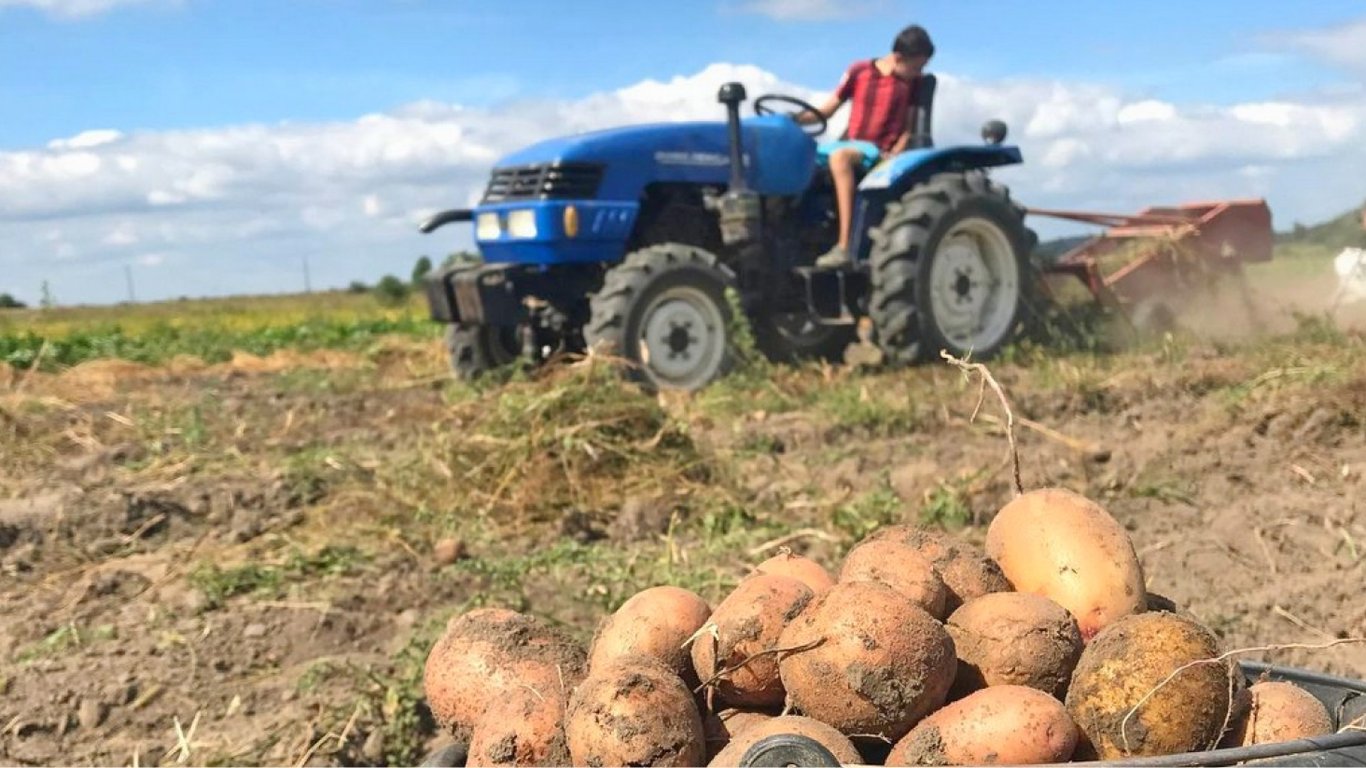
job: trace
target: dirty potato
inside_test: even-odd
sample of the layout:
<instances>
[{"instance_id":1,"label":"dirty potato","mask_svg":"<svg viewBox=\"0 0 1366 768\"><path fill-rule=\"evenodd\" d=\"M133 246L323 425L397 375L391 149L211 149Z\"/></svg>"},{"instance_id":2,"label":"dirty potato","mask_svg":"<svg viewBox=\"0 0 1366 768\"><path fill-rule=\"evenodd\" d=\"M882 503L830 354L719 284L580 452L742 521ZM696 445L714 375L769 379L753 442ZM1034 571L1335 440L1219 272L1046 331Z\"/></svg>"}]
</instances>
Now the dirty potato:
<instances>
[{"instance_id":1,"label":"dirty potato","mask_svg":"<svg viewBox=\"0 0 1366 768\"><path fill-rule=\"evenodd\" d=\"M781 636L782 648L801 649L784 654L780 664L781 679L794 705L802 712L847 734L896 740L926 715L943 704L955 674L957 661L952 640L940 623L903 594L883 584L872 582L839 583L805 610Z\"/></svg>"},{"instance_id":2,"label":"dirty potato","mask_svg":"<svg viewBox=\"0 0 1366 768\"><path fill-rule=\"evenodd\" d=\"M1217 660L1221 652L1211 631L1193 621L1173 613L1145 613L1122 617L1100 632L1082 652L1066 697L1067 710L1082 732L1082 755L1111 759L1208 750L1218 742L1229 715L1235 671L1226 660Z\"/></svg>"},{"instance_id":3,"label":"dirty potato","mask_svg":"<svg viewBox=\"0 0 1366 768\"><path fill-rule=\"evenodd\" d=\"M565 724L566 741L573 764L579 766L695 766L703 764L705 756L705 739L701 717L692 694L676 673L653 657L633 656L620 658L593 671L574 691L569 699Z\"/></svg>"},{"instance_id":4,"label":"dirty potato","mask_svg":"<svg viewBox=\"0 0 1366 768\"><path fill-rule=\"evenodd\" d=\"M1019 685L1035 688L1060 699L1065 696L1067 687L1083 648L1078 626L1071 614L1049 599L1036 595L1010 592L988 594L967 602L950 616L945 625L954 642L959 661L957 677L949 698L956 699L988 686Z\"/></svg>"}]
</instances>

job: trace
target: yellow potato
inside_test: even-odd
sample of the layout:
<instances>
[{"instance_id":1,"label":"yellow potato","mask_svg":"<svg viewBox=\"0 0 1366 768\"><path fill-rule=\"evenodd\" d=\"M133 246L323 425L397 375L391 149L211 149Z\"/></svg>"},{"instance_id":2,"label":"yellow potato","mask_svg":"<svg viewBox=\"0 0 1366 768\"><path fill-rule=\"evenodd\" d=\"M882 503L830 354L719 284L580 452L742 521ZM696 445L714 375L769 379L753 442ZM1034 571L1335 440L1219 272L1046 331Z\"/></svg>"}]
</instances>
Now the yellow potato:
<instances>
[{"instance_id":1,"label":"yellow potato","mask_svg":"<svg viewBox=\"0 0 1366 768\"><path fill-rule=\"evenodd\" d=\"M883 583L904 594L937 619L943 620L949 591L930 561L913 548L902 542L889 538L862 542L853 548L846 556L839 575L839 582L872 581Z\"/></svg>"},{"instance_id":2,"label":"yellow potato","mask_svg":"<svg viewBox=\"0 0 1366 768\"><path fill-rule=\"evenodd\" d=\"M568 764L570 758L563 727L566 698L564 694L546 695L536 691L524 689L492 701L473 731L466 764L471 768L475 766L552 766Z\"/></svg>"},{"instance_id":3,"label":"yellow potato","mask_svg":"<svg viewBox=\"0 0 1366 768\"><path fill-rule=\"evenodd\" d=\"M942 705L955 676L957 662L951 638L939 622L900 592L878 582L842 582L816 600L783 632L781 647L802 650L785 653L779 665L783 684L793 705L804 714L832 726L846 735L895 740L906 733L915 723Z\"/></svg>"},{"instance_id":4,"label":"yellow potato","mask_svg":"<svg viewBox=\"0 0 1366 768\"><path fill-rule=\"evenodd\" d=\"M1220 740L1223 727L1230 715L1230 689L1237 676L1227 660L1219 660L1220 650L1212 632L1192 620L1173 613L1145 613L1123 617L1098 634L1083 652L1072 677L1066 699L1067 710L1082 733L1082 743L1077 752L1108 760L1209 750Z\"/></svg>"},{"instance_id":5,"label":"yellow potato","mask_svg":"<svg viewBox=\"0 0 1366 768\"><path fill-rule=\"evenodd\" d=\"M990 593L1010 591L1012 587L996 563L975 546L940 532L909 525L892 525L883 527L864 539L862 543L877 541L894 541L909 547L933 564L934 569L947 589L945 612L950 614L966 601Z\"/></svg>"},{"instance_id":6,"label":"yellow potato","mask_svg":"<svg viewBox=\"0 0 1366 768\"><path fill-rule=\"evenodd\" d=\"M698 766L705 757L705 739L702 721L694 697L675 672L653 657L635 656L621 658L592 672L574 691L569 699L564 727L568 749L574 766Z\"/></svg>"},{"instance_id":7,"label":"yellow potato","mask_svg":"<svg viewBox=\"0 0 1366 768\"><path fill-rule=\"evenodd\" d=\"M1020 765L1065 762L1071 758L1079 737L1079 731L1061 702L1049 695L1031 687L1004 685L980 690L939 710L923 720L894 746L886 761L886 765Z\"/></svg>"},{"instance_id":8,"label":"yellow potato","mask_svg":"<svg viewBox=\"0 0 1366 768\"><path fill-rule=\"evenodd\" d=\"M730 669L735 670L715 681L716 696L721 701L733 707L782 707L785 697L779 673L777 656L773 653L785 628L798 616L812 599L812 592L804 583L786 576L757 574L743 580L717 607L701 633L691 644L691 656L696 676L702 682L710 681L718 673Z\"/></svg>"},{"instance_id":9,"label":"yellow potato","mask_svg":"<svg viewBox=\"0 0 1366 768\"><path fill-rule=\"evenodd\" d=\"M424 691L437 724L457 736L467 737L482 717L490 703L517 691L534 690L545 696L557 695L575 685L584 674L585 653L576 641L563 632L534 617L503 609L476 609L451 619L444 634L429 652L424 669Z\"/></svg>"},{"instance_id":10,"label":"yellow potato","mask_svg":"<svg viewBox=\"0 0 1366 768\"><path fill-rule=\"evenodd\" d=\"M658 586L641 591L630 598L601 623L594 638L589 655L589 671L621 657L640 654L656 657L688 681L692 673L692 665L685 642L697 632L711 615L711 609L703 599L691 591L671 586Z\"/></svg>"},{"instance_id":11,"label":"yellow potato","mask_svg":"<svg viewBox=\"0 0 1366 768\"><path fill-rule=\"evenodd\" d=\"M807 585L816 596L822 594L835 584L835 580L821 564L806 557L794 554L789 551L783 551L759 564L755 569L757 573L786 576L797 579Z\"/></svg>"},{"instance_id":12,"label":"yellow potato","mask_svg":"<svg viewBox=\"0 0 1366 768\"><path fill-rule=\"evenodd\" d=\"M1018 592L1038 594L1057 602L1075 617L1085 642L1114 620L1146 610L1147 598L1143 571L1130 539L1123 527L1098 504L1065 489L1044 489L1026 493L1007 504L990 523L986 539L987 552Z\"/></svg>"},{"instance_id":13,"label":"yellow potato","mask_svg":"<svg viewBox=\"0 0 1366 768\"><path fill-rule=\"evenodd\" d=\"M1255 684L1240 693L1242 698L1241 715L1224 738L1223 746L1247 746L1288 741L1329 734L1334 731L1332 719L1324 705L1309 692L1292 683L1264 681Z\"/></svg>"},{"instance_id":14,"label":"yellow potato","mask_svg":"<svg viewBox=\"0 0 1366 768\"><path fill-rule=\"evenodd\" d=\"M956 699L986 687L1000 685L1026 685L1062 699L1083 648L1080 632L1072 615L1051 600L1038 595L1010 592L989 594L967 602L949 617L945 625L954 642L959 661L957 677L949 698Z\"/></svg>"}]
</instances>

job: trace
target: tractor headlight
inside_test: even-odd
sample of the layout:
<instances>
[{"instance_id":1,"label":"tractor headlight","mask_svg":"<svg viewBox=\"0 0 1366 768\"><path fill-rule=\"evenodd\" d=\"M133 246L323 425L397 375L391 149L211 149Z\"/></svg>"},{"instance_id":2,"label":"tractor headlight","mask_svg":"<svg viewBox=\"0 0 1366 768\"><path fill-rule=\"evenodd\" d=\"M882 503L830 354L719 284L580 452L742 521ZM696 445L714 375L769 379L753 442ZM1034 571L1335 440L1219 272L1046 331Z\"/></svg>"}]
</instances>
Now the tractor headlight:
<instances>
[{"instance_id":1,"label":"tractor headlight","mask_svg":"<svg viewBox=\"0 0 1366 768\"><path fill-rule=\"evenodd\" d=\"M537 225L534 210L517 210L509 213L507 217L507 229L509 236L516 238L535 238L537 234Z\"/></svg>"},{"instance_id":2,"label":"tractor headlight","mask_svg":"<svg viewBox=\"0 0 1366 768\"><path fill-rule=\"evenodd\" d=\"M501 234L501 224L499 215L496 213L479 213L476 218L476 226L475 231L476 239L481 240L495 240L499 238Z\"/></svg>"}]
</instances>

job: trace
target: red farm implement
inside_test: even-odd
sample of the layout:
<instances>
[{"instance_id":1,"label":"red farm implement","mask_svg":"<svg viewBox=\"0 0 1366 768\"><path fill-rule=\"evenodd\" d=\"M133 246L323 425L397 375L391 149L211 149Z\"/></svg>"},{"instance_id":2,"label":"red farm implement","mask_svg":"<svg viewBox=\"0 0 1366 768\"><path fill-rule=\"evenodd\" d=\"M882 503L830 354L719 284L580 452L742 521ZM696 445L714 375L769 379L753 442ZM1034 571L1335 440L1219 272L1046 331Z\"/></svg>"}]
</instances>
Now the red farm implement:
<instances>
[{"instance_id":1,"label":"red farm implement","mask_svg":"<svg viewBox=\"0 0 1366 768\"><path fill-rule=\"evenodd\" d=\"M1125 215L1031 208L1028 213L1104 226L1108 229L1063 254L1045 270L1048 275L1075 276L1101 304L1120 311L1140 328L1159 329L1169 325L1194 292L1207 288L1223 276L1241 280L1243 264L1268 261L1272 258L1273 235L1270 210L1262 198L1186 204L1174 207L1152 207L1132 215Z\"/></svg>"}]
</instances>

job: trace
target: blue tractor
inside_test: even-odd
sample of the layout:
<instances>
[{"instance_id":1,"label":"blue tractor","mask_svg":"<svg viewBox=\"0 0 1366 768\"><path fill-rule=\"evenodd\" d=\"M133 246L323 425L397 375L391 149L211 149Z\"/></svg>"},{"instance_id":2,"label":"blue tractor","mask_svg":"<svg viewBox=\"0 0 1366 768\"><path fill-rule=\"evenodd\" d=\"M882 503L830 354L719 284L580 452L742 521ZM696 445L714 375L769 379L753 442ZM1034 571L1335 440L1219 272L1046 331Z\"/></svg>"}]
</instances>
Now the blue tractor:
<instances>
[{"instance_id":1,"label":"blue tractor","mask_svg":"<svg viewBox=\"0 0 1366 768\"><path fill-rule=\"evenodd\" d=\"M722 85L718 98L726 110L726 121L631 126L544 141L499 161L476 208L445 211L421 224L425 233L452 222L472 222L480 261L454 264L429 276L425 288L432 319L448 324L447 345L455 373L467 379L524 357L537 363L557 354L598 350L626 360L633 375L649 389L697 390L725 373L733 357L732 289L758 348L772 360L838 359L857 337L860 321L866 318L870 337L890 363L911 363L946 351L989 358L1032 320L1037 272L1029 258L1036 239L1006 189L988 178L987 169L1023 161L1018 147L1004 146L1005 124L987 122L982 145L935 148L930 133L935 78L926 74L916 91L914 147L863 173L858 183L847 266L817 269L813 261L838 239L834 186L817 141L827 123L799 124L792 116L816 108L795 97L770 93L753 101L754 117L740 117L747 93L739 82Z\"/></svg>"}]
</instances>

